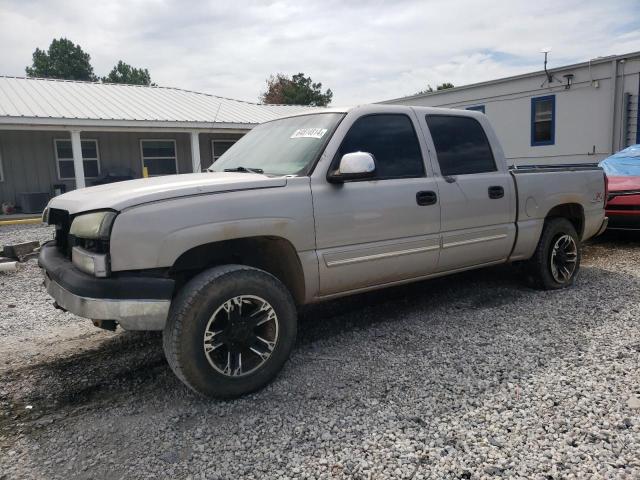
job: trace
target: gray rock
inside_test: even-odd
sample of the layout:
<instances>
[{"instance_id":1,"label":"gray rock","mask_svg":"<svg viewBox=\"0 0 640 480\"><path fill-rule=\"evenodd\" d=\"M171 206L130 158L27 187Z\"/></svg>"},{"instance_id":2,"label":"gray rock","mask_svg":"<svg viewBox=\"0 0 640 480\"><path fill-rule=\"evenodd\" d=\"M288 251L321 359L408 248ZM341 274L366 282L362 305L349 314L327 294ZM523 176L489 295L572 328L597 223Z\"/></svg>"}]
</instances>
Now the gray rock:
<instances>
[{"instance_id":1,"label":"gray rock","mask_svg":"<svg viewBox=\"0 0 640 480\"><path fill-rule=\"evenodd\" d=\"M640 409L640 398L634 395L632 395L627 401L627 406L631 409Z\"/></svg>"},{"instance_id":2,"label":"gray rock","mask_svg":"<svg viewBox=\"0 0 640 480\"><path fill-rule=\"evenodd\" d=\"M556 478L640 478L640 431L628 401L640 381L640 287L640 248L635 244L605 238L586 246L581 274L575 286L562 291L540 292L523 287L517 270L501 267L335 301L307 308L300 314L299 339L291 360L270 386L247 397L225 402L202 399L183 387L166 365L159 334L97 330L86 320L55 310L44 293L40 273L34 261L10 276L0 276L2 338L0 345L0 444L9 446L14 455L0 455L0 471L7 479L156 478L228 479L331 478L538 478L543 472ZM0 228L0 244L51 238L52 230L45 227ZM23 406L35 405L29 413Z\"/></svg>"}]
</instances>

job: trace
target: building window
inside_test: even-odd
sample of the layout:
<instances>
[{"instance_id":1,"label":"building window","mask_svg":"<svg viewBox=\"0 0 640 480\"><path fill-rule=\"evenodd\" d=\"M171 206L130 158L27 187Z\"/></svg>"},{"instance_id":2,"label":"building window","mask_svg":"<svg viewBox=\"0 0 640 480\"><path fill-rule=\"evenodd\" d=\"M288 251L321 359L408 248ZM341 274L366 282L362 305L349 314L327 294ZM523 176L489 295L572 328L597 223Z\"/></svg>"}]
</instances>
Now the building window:
<instances>
[{"instance_id":1,"label":"building window","mask_svg":"<svg viewBox=\"0 0 640 480\"><path fill-rule=\"evenodd\" d=\"M442 176L450 176L493 172L497 170L491 147L482 126L476 119L468 117L444 115L426 115L426 121L433 140Z\"/></svg>"},{"instance_id":2,"label":"building window","mask_svg":"<svg viewBox=\"0 0 640 480\"><path fill-rule=\"evenodd\" d=\"M60 180L75 180L75 171L73 157L72 144L70 139L55 139L55 152L58 171L58 176ZM96 139L81 139L81 146L85 179L96 178L100 175L100 167L98 143Z\"/></svg>"},{"instance_id":3,"label":"building window","mask_svg":"<svg viewBox=\"0 0 640 480\"><path fill-rule=\"evenodd\" d=\"M212 161L214 162L218 160L237 140L228 140L216 139L212 141Z\"/></svg>"},{"instance_id":4,"label":"building window","mask_svg":"<svg viewBox=\"0 0 640 480\"><path fill-rule=\"evenodd\" d=\"M555 95L533 98L531 100L531 146L552 145L555 143Z\"/></svg>"},{"instance_id":5,"label":"building window","mask_svg":"<svg viewBox=\"0 0 640 480\"><path fill-rule=\"evenodd\" d=\"M483 105L477 105L475 106L471 106L464 108L467 110L478 111L484 114L485 112L485 106Z\"/></svg>"},{"instance_id":6,"label":"building window","mask_svg":"<svg viewBox=\"0 0 640 480\"><path fill-rule=\"evenodd\" d=\"M141 144L142 166L147 168L149 176L156 176L174 174L178 173L176 149L176 144L175 140L141 140Z\"/></svg>"}]
</instances>

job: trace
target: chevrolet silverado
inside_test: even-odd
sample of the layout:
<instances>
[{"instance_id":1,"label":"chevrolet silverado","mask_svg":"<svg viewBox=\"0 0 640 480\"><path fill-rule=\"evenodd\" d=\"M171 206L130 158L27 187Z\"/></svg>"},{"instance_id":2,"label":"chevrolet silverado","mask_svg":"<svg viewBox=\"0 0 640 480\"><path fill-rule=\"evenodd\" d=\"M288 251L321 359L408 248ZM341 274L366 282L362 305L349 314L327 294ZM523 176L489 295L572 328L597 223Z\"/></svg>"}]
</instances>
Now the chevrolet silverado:
<instances>
[{"instance_id":1,"label":"chevrolet silverado","mask_svg":"<svg viewBox=\"0 0 640 480\"><path fill-rule=\"evenodd\" d=\"M604 206L606 196L603 170L593 165L509 167L488 118L480 112L405 106L371 105L345 109L328 109L271 121L252 129L205 172L140 179L76 190L51 199L43 220L56 227L55 239L42 247L38 262L44 271L46 288L60 308L93 320L97 327L163 331L164 352L173 371L188 386L206 397L234 397L259 389L276 376L290 354L297 333L297 306L356 293L508 262L522 264L530 282L541 289L558 289L572 285L580 268L581 242L602 232L606 225Z\"/></svg>"}]
</instances>

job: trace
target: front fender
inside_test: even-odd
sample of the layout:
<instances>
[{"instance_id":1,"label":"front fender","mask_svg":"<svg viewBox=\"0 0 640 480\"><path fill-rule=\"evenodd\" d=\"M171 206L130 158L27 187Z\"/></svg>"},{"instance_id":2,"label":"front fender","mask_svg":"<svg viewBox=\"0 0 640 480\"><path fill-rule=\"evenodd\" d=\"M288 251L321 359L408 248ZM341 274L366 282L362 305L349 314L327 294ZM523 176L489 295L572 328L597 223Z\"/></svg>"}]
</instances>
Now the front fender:
<instances>
[{"instance_id":1,"label":"front fender","mask_svg":"<svg viewBox=\"0 0 640 480\"><path fill-rule=\"evenodd\" d=\"M201 195L146 204L127 209L120 213L115 220L110 241L111 269L117 271L170 267L181 254L196 246L213 242L253 236L275 236L283 238L290 242L298 252L315 250L315 238L310 186L308 177L287 179L286 187L239 191L210 195Z\"/></svg>"},{"instance_id":2,"label":"front fender","mask_svg":"<svg viewBox=\"0 0 640 480\"><path fill-rule=\"evenodd\" d=\"M173 265L180 255L195 247L214 242L262 236L271 236L286 239L296 247L291 238L296 236L295 218L266 217L264 218L252 218L197 225L176 230L166 235L159 249L157 261L159 265L168 266Z\"/></svg>"}]
</instances>

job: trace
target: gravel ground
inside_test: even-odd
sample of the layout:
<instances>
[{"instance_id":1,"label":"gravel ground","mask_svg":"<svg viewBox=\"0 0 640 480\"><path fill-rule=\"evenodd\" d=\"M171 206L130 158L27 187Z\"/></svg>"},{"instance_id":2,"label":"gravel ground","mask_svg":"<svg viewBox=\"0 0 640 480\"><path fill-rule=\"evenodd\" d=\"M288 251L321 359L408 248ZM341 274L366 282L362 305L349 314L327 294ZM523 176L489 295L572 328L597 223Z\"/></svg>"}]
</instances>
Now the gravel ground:
<instances>
[{"instance_id":1,"label":"gravel ground","mask_svg":"<svg viewBox=\"0 0 640 480\"><path fill-rule=\"evenodd\" d=\"M292 358L276 381L262 391L232 402L203 400L189 391L172 375L164 359L159 334L111 333L96 329L87 321L55 310L45 296L34 260L15 274L0 274L2 340L0 344L0 479L152 478L205 479L273 478L439 478L473 479L501 477L553 479L568 478L640 478L640 236L607 236L587 246L577 286L560 292L538 292L524 287L515 269L502 266L336 301L306 309L301 315L299 339ZM43 227L10 229L0 226L0 244L19 239L47 239L52 231Z\"/></svg>"}]
</instances>

